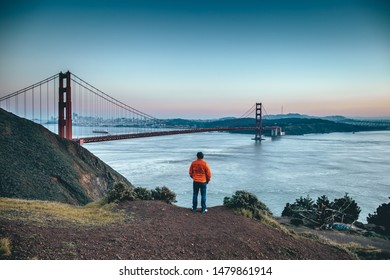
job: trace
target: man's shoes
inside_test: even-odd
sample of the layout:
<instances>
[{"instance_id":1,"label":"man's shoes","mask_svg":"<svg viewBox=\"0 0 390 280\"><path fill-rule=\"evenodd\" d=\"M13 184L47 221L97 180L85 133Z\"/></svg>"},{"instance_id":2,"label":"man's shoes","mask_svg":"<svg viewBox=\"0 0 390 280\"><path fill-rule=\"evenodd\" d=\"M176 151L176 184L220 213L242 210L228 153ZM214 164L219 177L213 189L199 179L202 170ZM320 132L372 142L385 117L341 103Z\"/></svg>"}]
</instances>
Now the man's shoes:
<instances>
[{"instance_id":1,"label":"man's shoes","mask_svg":"<svg viewBox=\"0 0 390 280\"><path fill-rule=\"evenodd\" d=\"M207 211L209 210L205 209L200 212L203 214L207 213ZM194 213L198 212L197 211L197 209L192 209L191 211Z\"/></svg>"}]
</instances>

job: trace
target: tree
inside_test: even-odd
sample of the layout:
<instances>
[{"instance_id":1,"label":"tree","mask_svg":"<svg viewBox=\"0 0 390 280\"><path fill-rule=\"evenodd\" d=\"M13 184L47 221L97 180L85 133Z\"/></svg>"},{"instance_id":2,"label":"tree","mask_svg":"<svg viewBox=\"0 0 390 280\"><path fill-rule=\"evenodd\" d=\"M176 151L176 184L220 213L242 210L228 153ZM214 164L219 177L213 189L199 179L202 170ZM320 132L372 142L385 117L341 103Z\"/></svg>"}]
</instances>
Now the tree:
<instances>
[{"instance_id":1,"label":"tree","mask_svg":"<svg viewBox=\"0 0 390 280\"><path fill-rule=\"evenodd\" d=\"M301 197L297 199L296 200L295 202L291 204L287 203L283 211L282 212L282 216L288 216L298 218L302 218L303 213L312 212L314 208L314 203L313 199L308 196L305 198Z\"/></svg>"},{"instance_id":2,"label":"tree","mask_svg":"<svg viewBox=\"0 0 390 280\"><path fill-rule=\"evenodd\" d=\"M333 221L333 212L330 206L331 203L326 195L322 195L320 198L319 196L314 206L316 207L317 211L317 219L321 225L326 224L327 224Z\"/></svg>"},{"instance_id":3,"label":"tree","mask_svg":"<svg viewBox=\"0 0 390 280\"><path fill-rule=\"evenodd\" d=\"M385 232L386 234L390 234L390 201L388 204L384 203L379 206L378 207L374 213L375 214L368 214L367 221L369 223L376 224L374 225L382 226L385 228Z\"/></svg>"},{"instance_id":4,"label":"tree","mask_svg":"<svg viewBox=\"0 0 390 280\"><path fill-rule=\"evenodd\" d=\"M358 219L361 209L353 199L346 194L341 198L337 198L331 203L326 195L317 198L316 203L308 196L305 198L301 197L291 204L287 203L282 213L282 216L286 216L301 220L301 223L312 225L319 225L330 224L334 222L348 223L352 223Z\"/></svg>"},{"instance_id":5,"label":"tree","mask_svg":"<svg viewBox=\"0 0 390 280\"><path fill-rule=\"evenodd\" d=\"M357 204L352 198L348 196L348 193L346 193L343 198L336 199L329 205L332 210L333 208L334 220L335 222L348 223L352 223L358 219L361 211L360 207Z\"/></svg>"},{"instance_id":6,"label":"tree","mask_svg":"<svg viewBox=\"0 0 390 280\"><path fill-rule=\"evenodd\" d=\"M318 197L316 202L315 205L318 208L329 207L330 203L330 202L327 196L325 195L320 196L322 197Z\"/></svg>"}]
</instances>

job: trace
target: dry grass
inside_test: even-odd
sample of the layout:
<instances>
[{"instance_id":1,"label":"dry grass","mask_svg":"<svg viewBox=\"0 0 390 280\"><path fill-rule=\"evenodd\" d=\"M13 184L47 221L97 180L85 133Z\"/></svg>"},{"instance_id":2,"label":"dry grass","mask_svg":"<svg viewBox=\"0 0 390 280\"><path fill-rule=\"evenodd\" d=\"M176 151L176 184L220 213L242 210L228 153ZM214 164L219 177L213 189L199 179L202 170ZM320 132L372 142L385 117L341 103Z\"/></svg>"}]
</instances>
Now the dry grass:
<instances>
[{"instance_id":1,"label":"dry grass","mask_svg":"<svg viewBox=\"0 0 390 280\"><path fill-rule=\"evenodd\" d=\"M245 217L251 219L253 218L253 214L250 210L241 208L237 210L234 211L237 213L244 216Z\"/></svg>"},{"instance_id":2,"label":"dry grass","mask_svg":"<svg viewBox=\"0 0 390 280\"><path fill-rule=\"evenodd\" d=\"M11 241L7 238L1 238L0 241L0 255L3 256L10 256L11 254Z\"/></svg>"},{"instance_id":3,"label":"dry grass","mask_svg":"<svg viewBox=\"0 0 390 280\"><path fill-rule=\"evenodd\" d=\"M281 224L275 219L271 216L266 214L267 213L260 213L261 219L261 221L265 224L270 226L286 234L291 236L295 236L295 232L290 230Z\"/></svg>"},{"instance_id":4,"label":"dry grass","mask_svg":"<svg viewBox=\"0 0 390 280\"><path fill-rule=\"evenodd\" d=\"M338 243L329 239L316 234L314 234L310 232L303 232L298 234L300 235L299 236L310 239L314 240L323 244L335 247L346 252L354 259L360 259L356 251L350 249L352 248L347 244ZM358 246L360 246L354 243L353 242L354 245ZM353 244L351 243L349 243L349 244Z\"/></svg>"},{"instance_id":5,"label":"dry grass","mask_svg":"<svg viewBox=\"0 0 390 280\"><path fill-rule=\"evenodd\" d=\"M28 200L4 198L0 198L0 218L42 224L46 224L57 221L75 223L79 225L100 225L123 221L127 218L124 213L116 210L115 208L115 204L105 204L101 202L94 202L84 206L75 206L62 203L44 201L34 200Z\"/></svg>"},{"instance_id":6,"label":"dry grass","mask_svg":"<svg viewBox=\"0 0 390 280\"><path fill-rule=\"evenodd\" d=\"M234 211L237 213L242 215L247 218L251 219L255 218L261 221L262 223L267 225L284 233L291 236L295 236L295 232L290 230L281 224L275 219L273 217L262 211L257 211L254 216L254 214L250 210L241 208Z\"/></svg>"},{"instance_id":7,"label":"dry grass","mask_svg":"<svg viewBox=\"0 0 390 280\"><path fill-rule=\"evenodd\" d=\"M358 256L359 259L368 260L388 259L388 254L384 254L387 255L383 258L381 257L384 253L383 251L377 248L370 246L363 246L363 245L352 242L341 245L346 249L355 255Z\"/></svg>"}]
</instances>

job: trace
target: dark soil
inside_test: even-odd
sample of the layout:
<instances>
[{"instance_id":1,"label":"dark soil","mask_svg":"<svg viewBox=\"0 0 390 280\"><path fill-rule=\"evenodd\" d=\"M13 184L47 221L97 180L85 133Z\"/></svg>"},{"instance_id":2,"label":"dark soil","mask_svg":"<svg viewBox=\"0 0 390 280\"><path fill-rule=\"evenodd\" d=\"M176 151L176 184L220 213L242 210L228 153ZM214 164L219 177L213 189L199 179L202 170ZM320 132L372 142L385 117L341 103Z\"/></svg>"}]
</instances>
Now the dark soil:
<instances>
[{"instance_id":1,"label":"dark soil","mask_svg":"<svg viewBox=\"0 0 390 280\"><path fill-rule=\"evenodd\" d=\"M131 219L124 223L119 223L102 226L85 226L72 223L68 224L54 223L42 226L4 219L0 219L0 236L10 237L12 244L12 255L2 259L54 259L58 260L69 259L101 259L105 260L114 259L230 259L274 259L279 260L286 259L331 260L352 259L353 257L345 251L333 246L327 245L273 228L260 222L243 217L222 206L210 208L207 214L193 213L188 209L182 208L159 201L135 201L122 203L117 207L131 214Z\"/></svg>"}]
</instances>

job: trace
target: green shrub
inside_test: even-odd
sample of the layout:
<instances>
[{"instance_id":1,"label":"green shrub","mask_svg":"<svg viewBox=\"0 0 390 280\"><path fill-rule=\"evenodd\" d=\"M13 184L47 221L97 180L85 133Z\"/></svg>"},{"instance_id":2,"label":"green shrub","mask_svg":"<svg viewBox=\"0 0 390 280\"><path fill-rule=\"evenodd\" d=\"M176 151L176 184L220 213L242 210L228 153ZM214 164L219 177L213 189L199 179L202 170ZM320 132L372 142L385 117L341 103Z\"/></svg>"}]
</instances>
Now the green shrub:
<instances>
[{"instance_id":1,"label":"green shrub","mask_svg":"<svg viewBox=\"0 0 390 280\"><path fill-rule=\"evenodd\" d=\"M334 220L335 222L348 223L352 223L358 219L361 211L360 207L357 204L351 197L349 197L347 193L341 198L336 199L328 206L333 210Z\"/></svg>"},{"instance_id":2,"label":"green shrub","mask_svg":"<svg viewBox=\"0 0 390 280\"><path fill-rule=\"evenodd\" d=\"M315 205L314 205L317 210L317 219L318 221L321 225L326 224L332 223L334 219L333 216L333 211L331 207L331 203L326 195L322 195L324 196L318 197L318 198Z\"/></svg>"},{"instance_id":3,"label":"green shrub","mask_svg":"<svg viewBox=\"0 0 390 280\"><path fill-rule=\"evenodd\" d=\"M312 211L312 210L314 206L314 202L308 195L305 199L302 196L298 199L292 204L287 203L283 211L282 212L282 216L288 216L297 218L301 218L300 213L300 212L305 211Z\"/></svg>"},{"instance_id":4,"label":"green shrub","mask_svg":"<svg viewBox=\"0 0 390 280\"><path fill-rule=\"evenodd\" d=\"M159 200L164 201L169 204L175 203L176 201L176 194L168 188L164 186L165 187L159 188L161 187L157 187L153 190L149 190L145 188L139 187L135 188L134 190L136 195L136 199L139 200Z\"/></svg>"},{"instance_id":5,"label":"green shrub","mask_svg":"<svg viewBox=\"0 0 390 280\"><path fill-rule=\"evenodd\" d=\"M266 205L260 201L258 199L255 195L251 193L246 191L240 190L241 191L236 191L236 193L231 197L225 197L223 203L223 205L229 208L237 209L238 210L243 213L246 212L241 209L248 210L249 210L254 218L260 218L260 212L270 215L272 215L272 213Z\"/></svg>"},{"instance_id":6,"label":"green shrub","mask_svg":"<svg viewBox=\"0 0 390 280\"><path fill-rule=\"evenodd\" d=\"M117 202L125 200L135 200L136 198L136 194L133 189L131 189L128 185L123 183L124 182L118 182L114 184L112 188L108 190L107 197L107 202L109 203L113 202Z\"/></svg>"},{"instance_id":7,"label":"green shrub","mask_svg":"<svg viewBox=\"0 0 390 280\"><path fill-rule=\"evenodd\" d=\"M108 203L114 202L118 202L126 200L132 201L137 200L160 200L164 201L169 204L176 203L176 194L165 186L161 188L156 186L155 190L150 190L146 188L141 187L137 187L133 189L129 187L125 184L120 182L121 183L115 183L113 187L108 191L106 199Z\"/></svg>"},{"instance_id":8,"label":"green shrub","mask_svg":"<svg viewBox=\"0 0 390 280\"><path fill-rule=\"evenodd\" d=\"M317 198L317 200L315 204L316 207L319 208L329 207L330 203L330 202L327 196L326 195L322 195L322 196Z\"/></svg>"},{"instance_id":9,"label":"green shrub","mask_svg":"<svg viewBox=\"0 0 390 280\"><path fill-rule=\"evenodd\" d=\"M176 194L168 188L164 186L162 188L158 187L157 186L155 190L151 190L151 195L154 200L160 200L164 201L169 204L171 204L177 202L176 199Z\"/></svg>"},{"instance_id":10,"label":"green shrub","mask_svg":"<svg viewBox=\"0 0 390 280\"><path fill-rule=\"evenodd\" d=\"M286 216L302 220L303 224L320 225L329 224L334 222L347 223L352 223L358 219L361 209L353 199L346 194L341 198L337 198L332 202L330 202L327 196L323 195L317 199L316 204L308 195L305 199L301 197L291 204L287 203L282 213L282 216Z\"/></svg>"},{"instance_id":11,"label":"green shrub","mask_svg":"<svg viewBox=\"0 0 390 280\"><path fill-rule=\"evenodd\" d=\"M379 206L378 207L374 213L375 214L368 214L367 221L369 223L370 223L374 224L378 226L382 226L385 228L385 232L386 234L390 234L390 202L386 204L384 203Z\"/></svg>"},{"instance_id":12,"label":"green shrub","mask_svg":"<svg viewBox=\"0 0 390 280\"><path fill-rule=\"evenodd\" d=\"M151 191L145 188L141 187L137 187L133 189L136 195L136 199L139 200L153 200Z\"/></svg>"}]
</instances>

